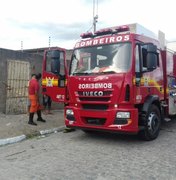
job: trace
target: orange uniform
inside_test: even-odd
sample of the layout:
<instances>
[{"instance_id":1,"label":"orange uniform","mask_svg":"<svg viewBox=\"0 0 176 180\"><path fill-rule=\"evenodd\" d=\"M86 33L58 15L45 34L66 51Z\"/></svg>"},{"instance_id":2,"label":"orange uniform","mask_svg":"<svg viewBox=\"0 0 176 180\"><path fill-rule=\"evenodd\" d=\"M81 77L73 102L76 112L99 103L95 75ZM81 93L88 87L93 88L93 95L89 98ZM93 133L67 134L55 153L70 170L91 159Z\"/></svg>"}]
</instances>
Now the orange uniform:
<instances>
[{"instance_id":1,"label":"orange uniform","mask_svg":"<svg viewBox=\"0 0 176 180\"><path fill-rule=\"evenodd\" d=\"M39 110L41 110L41 106L40 108L38 93L39 95L39 89L40 89L38 81L35 79L31 79L29 83L29 87L28 89L30 104L31 104L30 107L30 113L34 113L38 111Z\"/></svg>"}]
</instances>

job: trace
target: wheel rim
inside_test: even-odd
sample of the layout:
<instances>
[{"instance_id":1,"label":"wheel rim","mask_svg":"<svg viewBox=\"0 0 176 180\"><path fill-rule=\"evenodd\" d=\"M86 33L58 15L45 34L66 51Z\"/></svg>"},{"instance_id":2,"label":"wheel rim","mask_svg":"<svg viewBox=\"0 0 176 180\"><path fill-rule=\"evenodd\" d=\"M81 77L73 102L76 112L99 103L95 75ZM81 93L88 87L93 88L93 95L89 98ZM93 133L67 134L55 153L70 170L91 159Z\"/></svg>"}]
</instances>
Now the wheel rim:
<instances>
[{"instance_id":1,"label":"wheel rim","mask_svg":"<svg viewBox=\"0 0 176 180\"><path fill-rule=\"evenodd\" d=\"M151 113L150 114L148 118L148 130L149 130L151 134L153 134L158 130L159 124L159 120L158 116L154 113L153 112Z\"/></svg>"}]
</instances>

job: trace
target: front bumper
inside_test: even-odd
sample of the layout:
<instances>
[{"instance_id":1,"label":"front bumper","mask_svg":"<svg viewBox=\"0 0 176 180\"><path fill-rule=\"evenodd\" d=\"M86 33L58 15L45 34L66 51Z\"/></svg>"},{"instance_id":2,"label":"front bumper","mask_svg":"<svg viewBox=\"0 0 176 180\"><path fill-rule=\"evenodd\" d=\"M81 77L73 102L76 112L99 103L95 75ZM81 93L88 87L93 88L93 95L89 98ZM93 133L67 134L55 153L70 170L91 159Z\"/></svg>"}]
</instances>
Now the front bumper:
<instances>
[{"instance_id":1,"label":"front bumper","mask_svg":"<svg viewBox=\"0 0 176 180\"><path fill-rule=\"evenodd\" d=\"M85 110L74 107L69 107L68 105L65 109L65 112L66 112L67 109L72 109L74 113L74 118L67 117L65 113L65 116L65 125L68 127L74 128L91 130L100 131L105 131L127 133L136 133L139 131L138 122L138 110L134 108L123 109L117 108L119 109L112 109L104 111L94 110ZM126 111L130 112L130 118L128 119L117 119L116 117L116 113L119 112L128 112Z\"/></svg>"}]
</instances>

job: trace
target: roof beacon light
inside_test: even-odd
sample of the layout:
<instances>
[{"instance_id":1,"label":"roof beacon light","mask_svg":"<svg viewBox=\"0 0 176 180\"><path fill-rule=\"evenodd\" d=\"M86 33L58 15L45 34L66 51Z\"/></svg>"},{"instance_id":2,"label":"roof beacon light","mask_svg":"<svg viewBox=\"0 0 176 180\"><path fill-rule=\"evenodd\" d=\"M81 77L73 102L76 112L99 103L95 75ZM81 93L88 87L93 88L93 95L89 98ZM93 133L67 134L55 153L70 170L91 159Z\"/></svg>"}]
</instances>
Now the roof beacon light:
<instances>
[{"instance_id":1,"label":"roof beacon light","mask_svg":"<svg viewBox=\"0 0 176 180\"><path fill-rule=\"evenodd\" d=\"M110 34L112 34L113 31L111 30L113 29L107 28L106 29L102 29L95 32L95 35L98 36Z\"/></svg>"},{"instance_id":2,"label":"roof beacon light","mask_svg":"<svg viewBox=\"0 0 176 180\"><path fill-rule=\"evenodd\" d=\"M128 25L124 25L122 26L118 26L114 29L118 32L123 32L131 30L130 29Z\"/></svg>"},{"instance_id":3,"label":"roof beacon light","mask_svg":"<svg viewBox=\"0 0 176 180\"><path fill-rule=\"evenodd\" d=\"M90 38L93 37L93 33L91 32L86 32L88 33L83 33L79 36L84 39L86 38Z\"/></svg>"}]
</instances>

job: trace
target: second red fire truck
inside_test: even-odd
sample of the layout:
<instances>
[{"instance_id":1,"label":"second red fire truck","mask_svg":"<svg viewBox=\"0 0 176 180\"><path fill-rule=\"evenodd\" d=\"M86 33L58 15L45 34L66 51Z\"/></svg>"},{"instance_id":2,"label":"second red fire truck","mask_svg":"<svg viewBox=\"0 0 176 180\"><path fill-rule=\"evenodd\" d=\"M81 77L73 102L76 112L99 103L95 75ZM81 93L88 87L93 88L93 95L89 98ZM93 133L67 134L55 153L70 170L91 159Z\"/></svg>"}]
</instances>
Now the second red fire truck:
<instances>
[{"instance_id":1,"label":"second red fire truck","mask_svg":"<svg viewBox=\"0 0 176 180\"><path fill-rule=\"evenodd\" d=\"M153 33L137 24L126 25L103 29L92 33L85 33L81 35L81 40L76 44L72 54L69 68L67 68L66 59L66 54L64 49L51 49L46 51L44 56L43 73L43 93L50 95L54 101L65 102L65 123L67 127L78 128L86 132L99 131L103 131L140 134L138 135L146 140L152 140L158 137L162 121L169 120L176 114L176 56L173 52L169 51L162 47L159 41L155 38Z\"/></svg>"}]
</instances>

